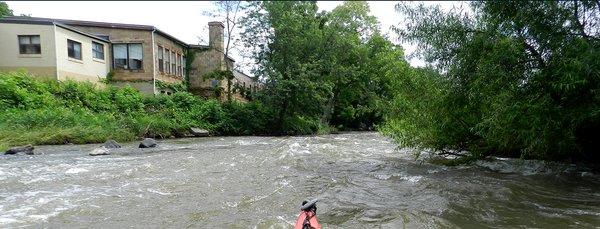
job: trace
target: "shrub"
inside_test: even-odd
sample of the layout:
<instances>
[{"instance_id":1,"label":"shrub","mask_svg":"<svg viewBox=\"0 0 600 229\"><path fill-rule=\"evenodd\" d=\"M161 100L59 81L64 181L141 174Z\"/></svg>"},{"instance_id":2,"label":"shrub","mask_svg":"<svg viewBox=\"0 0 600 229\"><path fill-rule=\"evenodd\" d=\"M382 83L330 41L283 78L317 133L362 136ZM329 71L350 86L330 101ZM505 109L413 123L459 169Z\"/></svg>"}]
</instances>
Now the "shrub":
<instances>
[{"instance_id":1,"label":"shrub","mask_svg":"<svg viewBox=\"0 0 600 229\"><path fill-rule=\"evenodd\" d=\"M118 88L108 85L105 89L101 89L92 84L72 81L59 82L36 79L23 72L11 72L0 74L0 137L1 147L6 148L13 145L33 144L95 143L113 139L120 141L129 141L143 137L165 138L172 136L182 136L192 127L203 128L217 134L239 135L268 134L273 132L271 120L274 120L274 111L258 102L244 104L235 102L222 104L216 100L203 100L186 92L177 92L170 96L165 95L145 96L135 89L129 86ZM289 133L313 133L319 128L312 119L299 118L288 121Z\"/></svg>"}]
</instances>

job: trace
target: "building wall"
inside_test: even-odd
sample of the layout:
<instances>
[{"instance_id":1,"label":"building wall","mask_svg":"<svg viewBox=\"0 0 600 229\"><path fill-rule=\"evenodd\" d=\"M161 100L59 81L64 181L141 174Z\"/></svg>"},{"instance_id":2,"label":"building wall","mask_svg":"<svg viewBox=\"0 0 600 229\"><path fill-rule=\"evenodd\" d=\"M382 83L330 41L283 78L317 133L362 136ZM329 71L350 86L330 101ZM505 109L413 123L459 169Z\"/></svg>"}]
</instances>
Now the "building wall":
<instances>
[{"instance_id":1,"label":"building wall","mask_svg":"<svg viewBox=\"0 0 600 229\"><path fill-rule=\"evenodd\" d=\"M103 85L100 80L104 79L110 70L110 65L109 44L106 42L88 37L60 27L56 27L55 39L58 74L58 80L65 80L88 81L101 85ZM80 60L68 57L67 39L69 39L81 43L82 59ZM92 49L92 41L94 41L104 45L104 52L105 56L104 60L93 58Z\"/></svg>"},{"instance_id":2,"label":"building wall","mask_svg":"<svg viewBox=\"0 0 600 229\"><path fill-rule=\"evenodd\" d=\"M143 60L142 69L138 70L113 69L114 75L113 80L117 82L113 85L120 86L124 85L124 83L117 83L120 81L129 81L128 84L146 94L154 94L154 90L148 90L148 88L154 88L154 69L152 35L152 31L128 29L114 28L109 28L86 26L76 26L71 26L77 29L94 35L103 36L109 36L110 41L113 43L141 43L143 51ZM112 46L110 59L112 60Z\"/></svg>"},{"instance_id":3,"label":"building wall","mask_svg":"<svg viewBox=\"0 0 600 229\"><path fill-rule=\"evenodd\" d=\"M178 54L182 56L185 54L185 47L155 32L155 45L156 51L155 49L156 56L154 59L154 63L156 66L155 71L156 79L168 83L183 83L185 75L183 73L179 76L173 73L160 72L158 67L159 63L158 54L158 49L160 45L163 49L167 49L171 51L175 51ZM185 63L182 63L181 66L185 66Z\"/></svg>"},{"instance_id":4,"label":"building wall","mask_svg":"<svg viewBox=\"0 0 600 229\"><path fill-rule=\"evenodd\" d=\"M42 77L52 78L56 78L56 58L54 29L54 25L11 24L5 23L0 23L0 70L5 71L13 71L19 69L25 69L32 74ZM40 42L41 54L19 54L19 50L18 35L40 35Z\"/></svg>"},{"instance_id":5,"label":"building wall","mask_svg":"<svg viewBox=\"0 0 600 229\"><path fill-rule=\"evenodd\" d=\"M218 70L223 70L226 68L223 64L224 59L224 55L220 52L213 49L196 51L196 56L192 64L193 71L190 71L190 88L197 89L209 87L212 87L211 80L204 80L203 76L213 71ZM223 85L223 83L220 84Z\"/></svg>"}]
</instances>

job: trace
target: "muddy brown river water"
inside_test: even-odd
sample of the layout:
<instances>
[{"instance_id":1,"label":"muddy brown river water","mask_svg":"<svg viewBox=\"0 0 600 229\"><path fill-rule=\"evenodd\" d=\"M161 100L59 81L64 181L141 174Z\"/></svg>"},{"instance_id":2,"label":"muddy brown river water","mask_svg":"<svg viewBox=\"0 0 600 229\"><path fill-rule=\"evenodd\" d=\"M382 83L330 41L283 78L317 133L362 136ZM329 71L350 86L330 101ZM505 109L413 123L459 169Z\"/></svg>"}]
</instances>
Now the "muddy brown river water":
<instances>
[{"instance_id":1,"label":"muddy brown river water","mask_svg":"<svg viewBox=\"0 0 600 229\"><path fill-rule=\"evenodd\" d=\"M319 221L327 228L600 228L600 177L566 165L550 165L542 162L507 159L479 162L471 166L448 167L426 163L415 159L413 150L398 148L392 141L374 132L358 132L333 135L290 137L210 137L159 141L159 148L138 150L136 143L126 143L111 155L93 157L86 154L101 145L38 146L34 156L16 155L0 155L0 228L126 228L292 228L301 202L304 198L320 198L318 209Z\"/></svg>"}]
</instances>

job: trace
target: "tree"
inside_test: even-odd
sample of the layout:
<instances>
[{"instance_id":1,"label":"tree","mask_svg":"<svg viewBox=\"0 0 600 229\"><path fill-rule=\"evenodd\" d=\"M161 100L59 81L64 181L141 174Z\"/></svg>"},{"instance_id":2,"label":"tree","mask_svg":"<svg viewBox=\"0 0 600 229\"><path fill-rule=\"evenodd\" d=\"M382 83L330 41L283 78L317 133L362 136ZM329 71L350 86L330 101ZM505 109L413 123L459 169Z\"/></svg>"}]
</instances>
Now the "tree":
<instances>
[{"instance_id":1,"label":"tree","mask_svg":"<svg viewBox=\"0 0 600 229\"><path fill-rule=\"evenodd\" d=\"M235 30L238 26L239 20L239 14L243 7L244 7L241 1L215 1L214 4L216 8L216 11L204 11L202 14L218 18L222 21L225 26L225 47L222 51L225 57L229 57L230 51L231 49L235 48L237 39L234 38ZM232 100L231 93L232 95L232 85L233 75L231 72L232 70L228 64L226 64L225 73L222 74L227 81L227 97L228 101Z\"/></svg>"},{"instance_id":2,"label":"tree","mask_svg":"<svg viewBox=\"0 0 600 229\"><path fill-rule=\"evenodd\" d=\"M322 42L317 13L317 7L315 2L252 2L247 15L243 20L245 30L242 33L242 40L250 49L258 63L254 70L255 76L263 76L266 80L266 88L261 100L272 108L277 113L274 125L283 133L298 132L314 132L318 126L318 118L322 113L324 103L331 92L331 86L320 74L321 61L319 57Z\"/></svg>"},{"instance_id":3,"label":"tree","mask_svg":"<svg viewBox=\"0 0 600 229\"><path fill-rule=\"evenodd\" d=\"M7 2L0 2L0 18L4 17L5 16L13 16L13 12L8 6L6 3Z\"/></svg>"},{"instance_id":4,"label":"tree","mask_svg":"<svg viewBox=\"0 0 600 229\"><path fill-rule=\"evenodd\" d=\"M394 61L390 64L405 64L402 50L395 46L379 33L376 19L370 15L367 2L346 2L330 12L319 12L315 2L254 2L249 5L247 16L242 19L243 28L242 39L256 62L254 74L266 80L266 87L259 99L272 108L277 114L276 126L285 131L289 127L324 125L333 125L339 128L360 129L372 128L382 119L384 107L383 101L389 100L390 81L400 72L392 73L387 71L387 61Z\"/></svg>"},{"instance_id":5,"label":"tree","mask_svg":"<svg viewBox=\"0 0 600 229\"><path fill-rule=\"evenodd\" d=\"M396 101L405 110L413 108L418 112L407 111L389 118L393 137L423 147L448 152L452 150L467 151L472 156L478 157L492 154L516 157L545 159L600 160L599 156L593 152L599 145L595 140L600 127L600 69L600 64L597 60L600 55L600 32L598 24L600 17L600 5L593 1L546 1L542 2L520 1L498 2L471 2L469 14L457 9L445 14L439 7L428 8L422 5L411 7L401 3L396 8L406 16L406 27L395 29L403 40L417 43L422 56L440 73L427 76L428 81L437 82L424 93L439 93L439 98L428 101L415 100L414 103L429 102L437 106ZM419 125L410 132L404 131L399 123L403 125Z\"/></svg>"}]
</instances>

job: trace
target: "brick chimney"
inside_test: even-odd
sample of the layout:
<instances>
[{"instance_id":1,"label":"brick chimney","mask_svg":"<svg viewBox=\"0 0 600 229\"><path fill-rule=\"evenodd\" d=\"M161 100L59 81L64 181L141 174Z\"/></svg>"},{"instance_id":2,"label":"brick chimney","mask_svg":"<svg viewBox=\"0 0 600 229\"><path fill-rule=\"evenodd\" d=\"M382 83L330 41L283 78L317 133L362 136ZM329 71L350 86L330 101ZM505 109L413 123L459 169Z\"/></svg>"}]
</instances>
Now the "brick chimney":
<instances>
[{"instance_id":1,"label":"brick chimney","mask_svg":"<svg viewBox=\"0 0 600 229\"><path fill-rule=\"evenodd\" d=\"M217 21L213 21L208 23L209 27L209 47L217 50L222 52L223 51L224 41L224 26L222 22Z\"/></svg>"}]
</instances>

